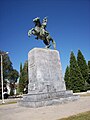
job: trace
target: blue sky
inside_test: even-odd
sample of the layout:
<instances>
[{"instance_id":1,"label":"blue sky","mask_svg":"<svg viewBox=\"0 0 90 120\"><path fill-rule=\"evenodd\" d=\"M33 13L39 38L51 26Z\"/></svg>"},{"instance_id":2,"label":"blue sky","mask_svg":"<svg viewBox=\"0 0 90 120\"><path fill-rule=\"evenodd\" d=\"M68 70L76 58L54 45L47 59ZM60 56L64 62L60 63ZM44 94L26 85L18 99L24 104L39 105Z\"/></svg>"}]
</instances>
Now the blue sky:
<instances>
[{"instance_id":1,"label":"blue sky","mask_svg":"<svg viewBox=\"0 0 90 120\"><path fill-rule=\"evenodd\" d=\"M26 59L27 61L28 57L28 53L31 49L35 47L39 47L43 48L44 46L43 42L41 41L37 41L34 36L31 36L31 38L28 38L27 33L30 28L34 27L33 18L38 17L40 17L41 21L47 15L48 19L47 29L56 42L57 46L57 50L60 52L60 56L61 60L63 73L64 73L67 65L69 65L70 56L70 52L73 51L77 56L77 52L79 48L80 49L85 57L86 61L90 60L90 0L0 0L0 50L7 51L9 52L9 55L11 60L13 64L14 69L16 69L19 71L20 64L22 61L23 65Z\"/></svg>"}]
</instances>

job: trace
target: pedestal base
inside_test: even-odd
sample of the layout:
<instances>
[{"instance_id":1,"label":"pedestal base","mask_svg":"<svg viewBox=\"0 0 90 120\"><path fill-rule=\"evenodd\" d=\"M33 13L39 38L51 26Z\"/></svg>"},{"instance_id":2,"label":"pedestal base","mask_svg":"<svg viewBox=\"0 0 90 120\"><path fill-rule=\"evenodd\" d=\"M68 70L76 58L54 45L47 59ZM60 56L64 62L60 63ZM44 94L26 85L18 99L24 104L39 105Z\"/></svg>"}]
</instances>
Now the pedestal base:
<instances>
[{"instance_id":1,"label":"pedestal base","mask_svg":"<svg viewBox=\"0 0 90 120\"><path fill-rule=\"evenodd\" d=\"M73 95L73 92L71 91L57 91L59 92L46 93L32 94L28 94L23 96L22 100L18 101L20 103L18 104L25 107L29 107L34 108L46 106L50 105L61 104L66 103L72 101L78 100L79 98L79 96Z\"/></svg>"}]
</instances>

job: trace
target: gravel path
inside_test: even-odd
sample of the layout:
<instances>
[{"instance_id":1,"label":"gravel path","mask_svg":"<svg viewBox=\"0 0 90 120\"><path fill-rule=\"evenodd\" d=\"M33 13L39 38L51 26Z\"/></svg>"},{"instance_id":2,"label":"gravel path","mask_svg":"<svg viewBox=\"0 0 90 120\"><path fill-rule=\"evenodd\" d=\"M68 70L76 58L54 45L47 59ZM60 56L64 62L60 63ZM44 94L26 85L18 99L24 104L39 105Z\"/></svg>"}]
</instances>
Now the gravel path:
<instances>
[{"instance_id":1,"label":"gravel path","mask_svg":"<svg viewBox=\"0 0 90 120\"><path fill-rule=\"evenodd\" d=\"M66 104L62 104L50 106L43 107L37 108L31 108L21 107L17 105L19 104L12 104L4 105L0 105L0 120L57 120L61 118L66 117L77 114L82 112L89 111L90 111L90 96L85 96L87 97L80 97L80 99L78 101L70 102Z\"/></svg>"}]
</instances>

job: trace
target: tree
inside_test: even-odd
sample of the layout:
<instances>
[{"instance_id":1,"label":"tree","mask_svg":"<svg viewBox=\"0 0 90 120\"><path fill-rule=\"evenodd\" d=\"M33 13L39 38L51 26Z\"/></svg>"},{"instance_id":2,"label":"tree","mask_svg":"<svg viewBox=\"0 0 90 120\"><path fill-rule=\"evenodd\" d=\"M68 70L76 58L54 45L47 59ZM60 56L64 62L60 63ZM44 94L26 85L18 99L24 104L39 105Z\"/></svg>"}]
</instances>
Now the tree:
<instances>
[{"instance_id":1,"label":"tree","mask_svg":"<svg viewBox=\"0 0 90 120\"><path fill-rule=\"evenodd\" d=\"M12 63L10 60L9 56L5 54L4 56L3 54L3 78L4 80L9 78L10 72L13 70ZM2 51L0 51L0 54L5 53ZM1 72L1 63L0 65L0 74ZM0 64L1 62L1 57L0 59ZM1 80L1 75L0 78Z\"/></svg>"},{"instance_id":2,"label":"tree","mask_svg":"<svg viewBox=\"0 0 90 120\"><path fill-rule=\"evenodd\" d=\"M9 77L11 92L10 90L10 95L14 95L14 91L16 88L15 82L16 83L19 76L19 74L17 70L13 69L10 73Z\"/></svg>"},{"instance_id":3,"label":"tree","mask_svg":"<svg viewBox=\"0 0 90 120\"><path fill-rule=\"evenodd\" d=\"M4 87L6 87L6 83L5 79L7 79L11 82L10 83L12 82L15 83L17 80L19 76L19 74L17 70L13 69L12 63L8 55L6 54L4 55L3 56L3 75ZM0 50L0 54L5 53L5 52ZM0 65L0 74L1 72L1 63ZM1 81L0 82L0 90L1 88ZM0 59L0 64L1 62L1 57ZM0 80L1 80L1 76L0 75ZM0 94L1 94L1 93L0 92Z\"/></svg>"},{"instance_id":4,"label":"tree","mask_svg":"<svg viewBox=\"0 0 90 120\"><path fill-rule=\"evenodd\" d=\"M17 82L17 80L19 76L19 74L17 70L13 69L10 73L8 79L9 77L10 82L14 82L13 83Z\"/></svg>"},{"instance_id":5,"label":"tree","mask_svg":"<svg viewBox=\"0 0 90 120\"><path fill-rule=\"evenodd\" d=\"M88 83L88 76L89 78L88 73L88 67L85 59L81 51L79 49L78 51L77 58L77 62L79 67L84 80L85 84L86 84L87 81Z\"/></svg>"},{"instance_id":6,"label":"tree","mask_svg":"<svg viewBox=\"0 0 90 120\"><path fill-rule=\"evenodd\" d=\"M64 78L66 86L66 87L69 91L71 89L71 85L70 76L70 69L68 65L66 68L66 69Z\"/></svg>"},{"instance_id":7,"label":"tree","mask_svg":"<svg viewBox=\"0 0 90 120\"><path fill-rule=\"evenodd\" d=\"M70 77L71 85L71 89L75 92L79 91L83 91L84 89L84 82L83 77L80 71L80 69L77 63L75 56L73 52L71 52L70 59Z\"/></svg>"},{"instance_id":8,"label":"tree","mask_svg":"<svg viewBox=\"0 0 90 120\"><path fill-rule=\"evenodd\" d=\"M27 93L28 87L28 62L27 60L24 64L24 65L22 73L25 85L24 90L25 93Z\"/></svg>"},{"instance_id":9,"label":"tree","mask_svg":"<svg viewBox=\"0 0 90 120\"><path fill-rule=\"evenodd\" d=\"M24 63L24 67L22 69L22 64L20 64L20 75L19 84L19 88L20 92L25 93L27 93L28 85L28 62L27 61Z\"/></svg>"},{"instance_id":10,"label":"tree","mask_svg":"<svg viewBox=\"0 0 90 120\"><path fill-rule=\"evenodd\" d=\"M90 85L90 61L88 61L88 81L87 81Z\"/></svg>"},{"instance_id":11,"label":"tree","mask_svg":"<svg viewBox=\"0 0 90 120\"><path fill-rule=\"evenodd\" d=\"M22 72L22 62L20 65L20 75Z\"/></svg>"},{"instance_id":12,"label":"tree","mask_svg":"<svg viewBox=\"0 0 90 120\"><path fill-rule=\"evenodd\" d=\"M88 61L88 67L90 71L90 61Z\"/></svg>"},{"instance_id":13,"label":"tree","mask_svg":"<svg viewBox=\"0 0 90 120\"><path fill-rule=\"evenodd\" d=\"M22 72L22 62L20 65L20 72L19 85L19 92L23 92L24 87L23 86Z\"/></svg>"}]
</instances>

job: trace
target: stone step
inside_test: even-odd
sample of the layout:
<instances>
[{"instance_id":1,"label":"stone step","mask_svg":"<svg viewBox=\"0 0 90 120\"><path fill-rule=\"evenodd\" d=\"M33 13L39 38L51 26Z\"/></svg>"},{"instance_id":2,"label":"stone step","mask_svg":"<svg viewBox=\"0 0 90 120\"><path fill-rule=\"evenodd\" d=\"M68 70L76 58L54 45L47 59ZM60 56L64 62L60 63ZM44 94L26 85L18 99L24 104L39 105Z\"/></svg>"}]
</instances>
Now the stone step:
<instances>
[{"instance_id":1,"label":"stone step","mask_svg":"<svg viewBox=\"0 0 90 120\"><path fill-rule=\"evenodd\" d=\"M75 95L73 96L66 97L64 98L65 97L61 98L47 99L46 99L39 101L27 101L21 100L19 104L20 105L26 107L33 107L31 108L36 107L34 108L45 106L53 105L66 103L72 101L78 100L79 98L80 97Z\"/></svg>"},{"instance_id":2,"label":"stone step","mask_svg":"<svg viewBox=\"0 0 90 120\"><path fill-rule=\"evenodd\" d=\"M23 96L23 101L40 101L50 99L54 99L58 98L56 99L61 98L65 98L69 97L73 95L72 91L59 91L55 92L44 93L32 94L28 94Z\"/></svg>"}]
</instances>

